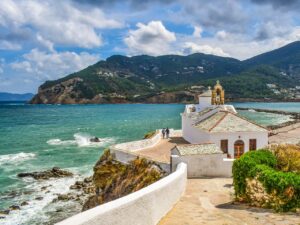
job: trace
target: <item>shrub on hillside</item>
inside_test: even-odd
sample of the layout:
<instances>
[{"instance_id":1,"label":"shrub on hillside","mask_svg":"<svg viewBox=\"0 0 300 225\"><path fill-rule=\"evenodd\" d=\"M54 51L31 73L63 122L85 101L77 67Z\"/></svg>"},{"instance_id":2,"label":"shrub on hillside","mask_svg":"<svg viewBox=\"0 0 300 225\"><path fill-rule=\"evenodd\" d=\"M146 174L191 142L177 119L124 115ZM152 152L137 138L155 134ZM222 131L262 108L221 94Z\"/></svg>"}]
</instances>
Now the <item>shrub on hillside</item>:
<instances>
[{"instance_id":1,"label":"shrub on hillside","mask_svg":"<svg viewBox=\"0 0 300 225\"><path fill-rule=\"evenodd\" d=\"M270 148L270 149L274 154L277 159L277 166L279 170L286 172L294 172L300 174L300 146L296 145L289 144L286 144L282 145L275 145Z\"/></svg>"},{"instance_id":2,"label":"shrub on hillside","mask_svg":"<svg viewBox=\"0 0 300 225\"><path fill-rule=\"evenodd\" d=\"M256 201L254 205L258 205L263 207L272 208L278 211L288 211L300 208L300 176L293 172L287 172L279 171L277 159L271 151L267 150L259 150L245 153L240 159L235 160L233 167L233 178L236 198L241 201L249 202L250 204ZM257 181L262 184L264 189L257 193L258 196L254 196L258 190L249 191L249 184ZM251 188L257 189L257 185L255 185ZM261 199L261 195L265 195Z\"/></svg>"},{"instance_id":3,"label":"shrub on hillside","mask_svg":"<svg viewBox=\"0 0 300 225\"><path fill-rule=\"evenodd\" d=\"M144 135L144 139L149 139L153 137L156 133L156 131L151 131L149 132Z\"/></svg>"}]
</instances>

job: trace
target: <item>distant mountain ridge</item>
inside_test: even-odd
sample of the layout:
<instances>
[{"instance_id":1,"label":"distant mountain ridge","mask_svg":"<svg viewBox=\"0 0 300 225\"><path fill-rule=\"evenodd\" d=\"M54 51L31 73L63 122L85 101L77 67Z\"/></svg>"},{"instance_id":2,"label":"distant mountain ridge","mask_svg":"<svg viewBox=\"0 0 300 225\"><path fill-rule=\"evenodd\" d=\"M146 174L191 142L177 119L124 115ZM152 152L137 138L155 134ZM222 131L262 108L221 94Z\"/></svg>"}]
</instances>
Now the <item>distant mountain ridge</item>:
<instances>
[{"instance_id":1,"label":"distant mountain ridge","mask_svg":"<svg viewBox=\"0 0 300 225\"><path fill-rule=\"evenodd\" d=\"M3 92L0 92L0 101L27 101L31 100L34 96L35 95L31 93L19 94Z\"/></svg>"},{"instance_id":2,"label":"distant mountain ridge","mask_svg":"<svg viewBox=\"0 0 300 225\"><path fill-rule=\"evenodd\" d=\"M163 103L174 102L186 102L193 101L194 97L201 91L201 86L213 85L218 78L225 88L227 98L232 99L241 99L245 98L260 99L266 98L277 99L289 98L288 91L300 84L300 41L297 41L278 49L251 58L247 60L241 61L233 58L197 53L187 56L169 55L154 57L145 55L129 57L119 55L115 55L77 72L60 79L46 82L40 86L38 94L30 101L37 104L44 103L60 103L64 104L75 103L116 103L139 102ZM267 84L274 84L278 90L273 89L267 86Z\"/></svg>"}]
</instances>

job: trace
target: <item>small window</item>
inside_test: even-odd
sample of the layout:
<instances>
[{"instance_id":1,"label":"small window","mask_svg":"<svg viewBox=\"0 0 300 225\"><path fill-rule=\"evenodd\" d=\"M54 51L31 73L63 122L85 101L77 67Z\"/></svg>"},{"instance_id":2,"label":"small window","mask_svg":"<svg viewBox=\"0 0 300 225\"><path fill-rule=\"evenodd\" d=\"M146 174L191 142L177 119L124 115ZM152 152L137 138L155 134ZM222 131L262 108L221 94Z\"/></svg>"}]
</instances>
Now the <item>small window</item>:
<instances>
[{"instance_id":1,"label":"small window","mask_svg":"<svg viewBox=\"0 0 300 225\"><path fill-rule=\"evenodd\" d=\"M221 140L221 149L224 153L228 153L228 140L227 139L225 140Z\"/></svg>"},{"instance_id":2,"label":"small window","mask_svg":"<svg viewBox=\"0 0 300 225\"><path fill-rule=\"evenodd\" d=\"M249 142L249 150L252 151L257 149L257 140L255 139L250 139Z\"/></svg>"}]
</instances>

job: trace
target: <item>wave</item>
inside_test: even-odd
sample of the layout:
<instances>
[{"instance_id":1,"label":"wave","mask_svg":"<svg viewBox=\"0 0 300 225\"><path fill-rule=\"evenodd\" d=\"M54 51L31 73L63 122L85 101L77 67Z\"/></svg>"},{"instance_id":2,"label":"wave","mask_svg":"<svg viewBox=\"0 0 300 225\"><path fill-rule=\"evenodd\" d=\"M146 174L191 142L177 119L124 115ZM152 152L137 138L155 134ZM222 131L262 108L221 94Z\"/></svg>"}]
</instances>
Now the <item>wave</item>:
<instances>
[{"instance_id":1,"label":"wave","mask_svg":"<svg viewBox=\"0 0 300 225\"><path fill-rule=\"evenodd\" d=\"M248 109L249 112L256 112L256 110L252 109Z\"/></svg>"},{"instance_id":2,"label":"wave","mask_svg":"<svg viewBox=\"0 0 300 225\"><path fill-rule=\"evenodd\" d=\"M17 195L14 199L15 202L20 203L24 201L28 201L28 205L24 206L21 206L21 210L12 211L2 220L5 224L9 225L22 224L29 224L36 225L43 224L49 222L49 215L53 214L54 219L57 219L54 213L57 209L66 208L70 203L72 207L79 207L78 203L74 202L62 202L52 203L53 199L57 198L57 194L66 194L69 190L69 186L75 183L75 181L83 179L83 177L78 175L73 176L75 177L70 177L58 179L53 180L53 179L37 182L32 182L25 186L23 189L30 190L30 194ZM36 197L42 197L42 200L37 200ZM43 190L43 187L46 187L46 190ZM80 212L81 208L76 211Z\"/></svg>"},{"instance_id":3,"label":"wave","mask_svg":"<svg viewBox=\"0 0 300 225\"><path fill-rule=\"evenodd\" d=\"M34 158L36 155L33 153L27 153L22 152L14 154L0 155L0 165L8 164L17 163Z\"/></svg>"},{"instance_id":4,"label":"wave","mask_svg":"<svg viewBox=\"0 0 300 225\"><path fill-rule=\"evenodd\" d=\"M72 140L67 140L55 139L51 139L47 141L47 144L52 145L76 145L79 147L100 147L108 143L110 143L114 141L114 139L112 138L100 138L100 142L92 142L91 139L95 137L87 133L76 133L73 135L74 139Z\"/></svg>"}]
</instances>

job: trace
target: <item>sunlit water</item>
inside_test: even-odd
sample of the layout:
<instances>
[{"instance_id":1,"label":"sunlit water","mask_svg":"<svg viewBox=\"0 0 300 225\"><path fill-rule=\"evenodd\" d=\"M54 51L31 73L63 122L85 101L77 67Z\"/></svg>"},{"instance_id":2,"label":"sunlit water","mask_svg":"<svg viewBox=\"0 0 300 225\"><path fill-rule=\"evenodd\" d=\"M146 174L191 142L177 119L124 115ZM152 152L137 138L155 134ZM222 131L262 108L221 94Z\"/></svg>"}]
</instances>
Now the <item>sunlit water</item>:
<instances>
[{"instance_id":1,"label":"sunlit water","mask_svg":"<svg viewBox=\"0 0 300 225\"><path fill-rule=\"evenodd\" d=\"M111 144L140 139L146 132L164 127L180 129L181 125L180 113L185 109L183 104L163 104L103 105L29 105L22 103L0 103L0 208L4 209L14 204L20 205L22 201L27 200L29 205L22 207L20 211L11 212L6 218L0 220L0 224L41 224L50 220L48 211L51 210L51 202L57 193L67 192L69 186L78 179L92 174L92 168L105 148ZM57 166L72 171L76 177L44 181L35 181L31 179L19 179L16 175L21 172L45 170ZM289 120L288 116L247 111L240 111L241 114L263 125L277 124ZM266 108L291 111L300 111L300 103L237 103L236 106L243 107ZM95 135L101 139L101 143L92 143L88 140ZM41 191L41 187L50 185L54 185L48 188L49 192ZM41 195L43 200L34 200Z\"/></svg>"}]
</instances>

